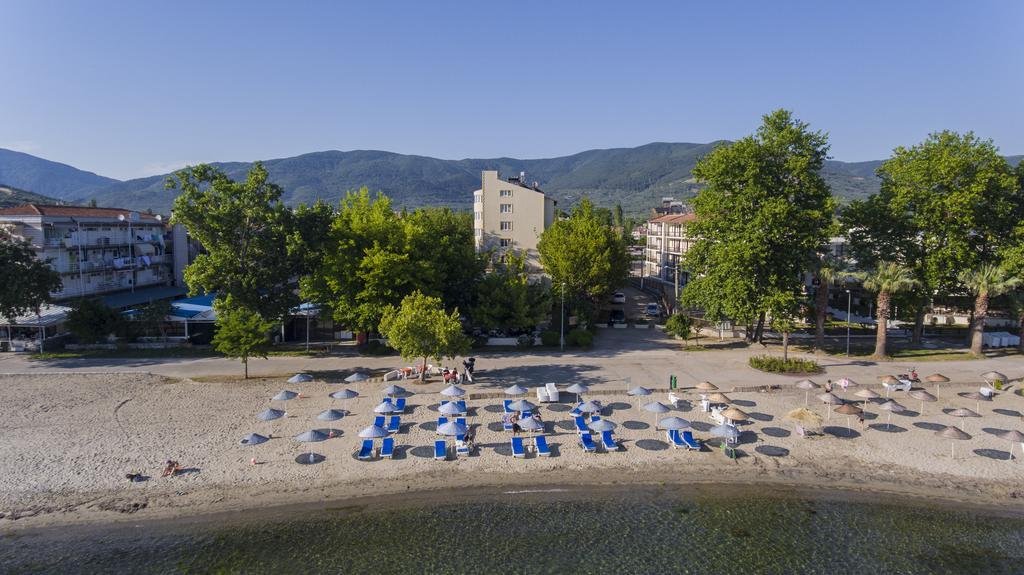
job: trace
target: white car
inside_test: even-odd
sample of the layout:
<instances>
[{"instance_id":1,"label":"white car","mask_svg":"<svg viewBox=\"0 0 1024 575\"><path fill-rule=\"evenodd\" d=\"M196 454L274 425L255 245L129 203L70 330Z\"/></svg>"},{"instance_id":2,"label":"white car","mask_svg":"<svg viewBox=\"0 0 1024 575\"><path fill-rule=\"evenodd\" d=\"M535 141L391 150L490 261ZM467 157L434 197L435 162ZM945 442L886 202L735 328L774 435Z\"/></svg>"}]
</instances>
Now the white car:
<instances>
[{"instance_id":1,"label":"white car","mask_svg":"<svg viewBox=\"0 0 1024 575\"><path fill-rule=\"evenodd\" d=\"M622 304L626 303L626 298L623 292L617 292L613 294L611 301L614 304Z\"/></svg>"},{"instance_id":2,"label":"white car","mask_svg":"<svg viewBox=\"0 0 1024 575\"><path fill-rule=\"evenodd\" d=\"M648 303L645 307L645 315L649 317L656 317L660 316L660 306L656 303Z\"/></svg>"}]
</instances>

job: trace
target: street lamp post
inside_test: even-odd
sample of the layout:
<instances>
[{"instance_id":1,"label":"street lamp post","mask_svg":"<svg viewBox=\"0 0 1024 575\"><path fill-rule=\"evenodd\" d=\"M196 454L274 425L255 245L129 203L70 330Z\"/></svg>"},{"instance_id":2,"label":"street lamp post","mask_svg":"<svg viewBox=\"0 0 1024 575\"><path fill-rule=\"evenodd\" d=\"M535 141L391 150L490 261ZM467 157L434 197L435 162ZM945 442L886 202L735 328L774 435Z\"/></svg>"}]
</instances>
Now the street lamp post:
<instances>
[{"instance_id":1,"label":"street lamp post","mask_svg":"<svg viewBox=\"0 0 1024 575\"><path fill-rule=\"evenodd\" d=\"M565 341L565 332L564 328L565 320L565 282L562 282L561 287L562 288L560 324L560 351L564 351Z\"/></svg>"},{"instance_id":2,"label":"street lamp post","mask_svg":"<svg viewBox=\"0 0 1024 575\"><path fill-rule=\"evenodd\" d=\"M852 297L851 290L847 289L846 290L848 297L847 329L846 354L848 358L850 355L851 327L850 328L852 317L851 318L852 304Z\"/></svg>"},{"instance_id":3,"label":"street lamp post","mask_svg":"<svg viewBox=\"0 0 1024 575\"><path fill-rule=\"evenodd\" d=\"M310 310L307 308L306 313L306 344L305 348L307 353L308 353L310 345Z\"/></svg>"}]
</instances>

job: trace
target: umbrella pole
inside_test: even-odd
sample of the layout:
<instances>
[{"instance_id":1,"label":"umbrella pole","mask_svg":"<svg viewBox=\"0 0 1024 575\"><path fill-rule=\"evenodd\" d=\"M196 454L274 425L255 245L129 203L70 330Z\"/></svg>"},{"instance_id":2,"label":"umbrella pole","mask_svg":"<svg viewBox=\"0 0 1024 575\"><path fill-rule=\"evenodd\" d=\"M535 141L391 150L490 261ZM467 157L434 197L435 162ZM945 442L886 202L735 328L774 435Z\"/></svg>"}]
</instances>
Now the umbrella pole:
<instances>
[{"instance_id":1,"label":"umbrella pole","mask_svg":"<svg viewBox=\"0 0 1024 575\"><path fill-rule=\"evenodd\" d=\"M954 455L955 446L955 442L951 442L951 459L955 459L955 453Z\"/></svg>"},{"instance_id":2,"label":"umbrella pole","mask_svg":"<svg viewBox=\"0 0 1024 575\"><path fill-rule=\"evenodd\" d=\"M809 402L809 390L805 390L805 407L807 407Z\"/></svg>"},{"instance_id":3,"label":"umbrella pole","mask_svg":"<svg viewBox=\"0 0 1024 575\"><path fill-rule=\"evenodd\" d=\"M892 413L890 410L887 415L887 431L891 430L891 417Z\"/></svg>"}]
</instances>

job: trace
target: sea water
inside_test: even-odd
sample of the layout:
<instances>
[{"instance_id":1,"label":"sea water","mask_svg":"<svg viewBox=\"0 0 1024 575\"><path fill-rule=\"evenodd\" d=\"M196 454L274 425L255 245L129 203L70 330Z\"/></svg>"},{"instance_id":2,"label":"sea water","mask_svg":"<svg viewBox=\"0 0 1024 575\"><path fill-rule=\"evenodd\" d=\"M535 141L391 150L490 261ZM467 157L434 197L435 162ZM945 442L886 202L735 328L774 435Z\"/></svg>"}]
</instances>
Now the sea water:
<instances>
[{"instance_id":1,"label":"sea water","mask_svg":"<svg viewBox=\"0 0 1024 575\"><path fill-rule=\"evenodd\" d=\"M65 543L48 548L30 537L23 546L7 538L0 543L1 571L11 573L377 573L565 573L842 574L1024 573L1024 518L980 513L961 507L800 496L777 497L723 489L720 493L693 495L679 489L620 488L596 492L555 490L549 493L496 492L492 497L461 502L458 492L438 494L439 503L308 507L271 518L153 533L141 528L136 537L110 532L91 542Z\"/></svg>"}]
</instances>

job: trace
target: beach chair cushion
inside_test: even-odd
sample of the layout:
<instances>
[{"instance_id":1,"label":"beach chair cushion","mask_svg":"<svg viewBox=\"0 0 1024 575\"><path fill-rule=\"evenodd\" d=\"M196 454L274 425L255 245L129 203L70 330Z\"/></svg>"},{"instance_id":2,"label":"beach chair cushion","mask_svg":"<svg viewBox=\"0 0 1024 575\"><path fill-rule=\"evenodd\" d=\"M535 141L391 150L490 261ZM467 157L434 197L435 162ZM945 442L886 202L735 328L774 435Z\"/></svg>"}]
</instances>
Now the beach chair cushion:
<instances>
[{"instance_id":1,"label":"beach chair cushion","mask_svg":"<svg viewBox=\"0 0 1024 575\"><path fill-rule=\"evenodd\" d=\"M506 400L503 400L503 405L504 411L505 413L509 413L513 412L509 409L509 405L515 400L508 399L504 399Z\"/></svg>"},{"instance_id":2,"label":"beach chair cushion","mask_svg":"<svg viewBox=\"0 0 1024 575\"><path fill-rule=\"evenodd\" d=\"M610 430L601 432L602 442L603 446L606 451L616 451L619 449L619 445L615 441L613 437L612 432Z\"/></svg>"},{"instance_id":3,"label":"beach chair cushion","mask_svg":"<svg viewBox=\"0 0 1024 575\"><path fill-rule=\"evenodd\" d=\"M391 417L387 427L387 431L391 433L399 433L401 426L401 417L397 415Z\"/></svg>"},{"instance_id":4,"label":"beach chair cushion","mask_svg":"<svg viewBox=\"0 0 1024 575\"><path fill-rule=\"evenodd\" d=\"M404 413L407 403L407 399L403 397L404 398L398 398L394 401L394 405L397 410L398 408L398 413Z\"/></svg>"},{"instance_id":5,"label":"beach chair cushion","mask_svg":"<svg viewBox=\"0 0 1024 575\"><path fill-rule=\"evenodd\" d=\"M386 417L382 415L378 416L375 416L374 421L374 425L378 426L379 427L385 427L386 425L385 420L386 422Z\"/></svg>"},{"instance_id":6,"label":"beach chair cushion","mask_svg":"<svg viewBox=\"0 0 1024 575\"><path fill-rule=\"evenodd\" d=\"M700 450L700 444L693 436L691 431L684 431L681 437L682 441L688 449L693 450Z\"/></svg>"},{"instance_id":7,"label":"beach chair cushion","mask_svg":"<svg viewBox=\"0 0 1024 575\"><path fill-rule=\"evenodd\" d=\"M590 453L596 452L596 445L593 440L591 433L588 432L580 434L580 444L585 452Z\"/></svg>"},{"instance_id":8,"label":"beach chair cushion","mask_svg":"<svg viewBox=\"0 0 1024 575\"><path fill-rule=\"evenodd\" d=\"M383 440L381 449L380 454L382 458L390 459L393 457L394 449L394 438L388 437Z\"/></svg>"},{"instance_id":9,"label":"beach chair cushion","mask_svg":"<svg viewBox=\"0 0 1024 575\"><path fill-rule=\"evenodd\" d=\"M674 448L682 448L686 447L686 446L682 439L678 430L672 429L674 430L667 430L667 436L669 441Z\"/></svg>"},{"instance_id":10,"label":"beach chair cushion","mask_svg":"<svg viewBox=\"0 0 1024 575\"><path fill-rule=\"evenodd\" d=\"M373 454L374 443L372 439L366 439L362 442L360 450L358 454L358 459L364 460L371 459Z\"/></svg>"},{"instance_id":11,"label":"beach chair cushion","mask_svg":"<svg viewBox=\"0 0 1024 575\"><path fill-rule=\"evenodd\" d=\"M525 458L525 450L523 441L523 437L516 436L511 439L511 444L513 456L518 458L521 457Z\"/></svg>"},{"instance_id":12,"label":"beach chair cushion","mask_svg":"<svg viewBox=\"0 0 1024 575\"><path fill-rule=\"evenodd\" d=\"M574 418L575 425L576 427L576 431L581 434L588 431L584 417L582 415Z\"/></svg>"},{"instance_id":13,"label":"beach chair cushion","mask_svg":"<svg viewBox=\"0 0 1024 575\"><path fill-rule=\"evenodd\" d=\"M542 435L538 435L534 438L538 455L543 457L550 456L551 453L546 441L546 436Z\"/></svg>"},{"instance_id":14,"label":"beach chair cushion","mask_svg":"<svg viewBox=\"0 0 1024 575\"><path fill-rule=\"evenodd\" d=\"M443 460L447 459L447 444L445 440L436 440L434 446L434 456L435 460Z\"/></svg>"},{"instance_id":15,"label":"beach chair cushion","mask_svg":"<svg viewBox=\"0 0 1024 575\"><path fill-rule=\"evenodd\" d=\"M466 418L464 417L457 417L455 421L460 424L465 425L466 425Z\"/></svg>"}]
</instances>

